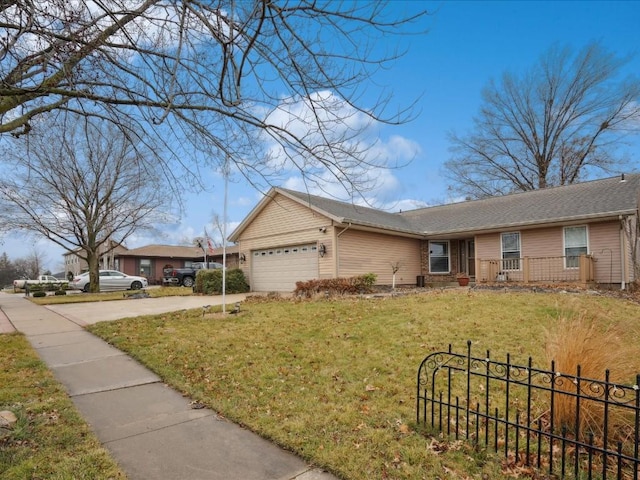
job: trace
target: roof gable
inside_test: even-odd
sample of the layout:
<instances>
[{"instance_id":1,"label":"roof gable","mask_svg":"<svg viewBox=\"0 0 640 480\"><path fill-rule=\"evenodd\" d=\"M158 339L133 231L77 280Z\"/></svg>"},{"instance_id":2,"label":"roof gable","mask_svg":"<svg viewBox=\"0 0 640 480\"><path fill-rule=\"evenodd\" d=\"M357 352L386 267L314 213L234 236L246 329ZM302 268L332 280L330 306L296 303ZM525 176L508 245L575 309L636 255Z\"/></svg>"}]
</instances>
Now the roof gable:
<instances>
[{"instance_id":1,"label":"roof gable","mask_svg":"<svg viewBox=\"0 0 640 480\"><path fill-rule=\"evenodd\" d=\"M349 224L378 229L382 229L405 233L416 234L421 233L414 230L410 222L394 213L390 213L368 207L359 206L352 203L343 202L319 196L277 187L273 187L245 218L229 237L231 241L236 242L240 236L270 203L276 200L277 195L281 195L339 224Z\"/></svg>"},{"instance_id":2,"label":"roof gable","mask_svg":"<svg viewBox=\"0 0 640 480\"><path fill-rule=\"evenodd\" d=\"M339 223L346 224L352 224L377 228L388 229L400 232L413 233L419 233L415 229L411 222L396 213L391 213L376 209L339 201L318 196L286 189L277 189L282 193L307 205L307 206Z\"/></svg>"},{"instance_id":3,"label":"roof gable","mask_svg":"<svg viewBox=\"0 0 640 480\"><path fill-rule=\"evenodd\" d=\"M622 182L620 176L575 184L531 191L484 199L430 207L397 213L392 213L296 191L280 188L272 188L230 236L230 240L237 241L242 232L277 194L283 195L338 223L385 230L408 234L429 236L493 230L594 220L633 214L637 211L640 192L640 174L628 174Z\"/></svg>"}]
</instances>

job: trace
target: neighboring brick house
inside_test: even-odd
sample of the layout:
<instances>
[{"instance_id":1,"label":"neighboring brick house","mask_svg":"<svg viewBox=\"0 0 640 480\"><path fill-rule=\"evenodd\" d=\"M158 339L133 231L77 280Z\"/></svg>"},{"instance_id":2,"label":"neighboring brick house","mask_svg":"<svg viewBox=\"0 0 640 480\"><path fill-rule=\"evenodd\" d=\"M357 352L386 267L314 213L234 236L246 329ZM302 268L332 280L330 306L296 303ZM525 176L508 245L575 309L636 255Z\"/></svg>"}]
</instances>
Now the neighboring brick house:
<instances>
[{"instance_id":1,"label":"neighboring brick house","mask_svg":"<svg viewBox=\"0 0 640 480\"><path fill-rule=\"evenodd\" d=\"M163 269L169 266L176 268L190 267L192 263L204 261L203 249L195 246L151 245L132 249L119 245L114 250L102 256L100 263L100 269L115 269L131 275L141 275L147 277L151 284L162 284ZM75 254L65 254L65 261L66 271L77 274L87 270L86 262L80 260ZM227 269L237 268L239 264L237 246L226 246ZM223 263L223 250L222 247L207 251L207 261Z\"/></svg>"},{"instance_id":2,"label":"neighboring brick house","mask_svg":"<svg viewBox=\"0 0 640 480\"><path fill-rule=\"evenodd\" d=\"M396 276L396 284L444 284L455 281L457 273L467 273L475 282L542 282L625 285L634 279L634 269L638 263L640 244L636 230L640 189L640 173L623 176L479 200L462 202L397 213L391 213L281 188L272 188L228 238L238 246L241 263L253 291L291 291L299 279L347 277L371 272L377 274L379 284L392 284L393 266L399 266Z\"/></svg>"}]
</instances>

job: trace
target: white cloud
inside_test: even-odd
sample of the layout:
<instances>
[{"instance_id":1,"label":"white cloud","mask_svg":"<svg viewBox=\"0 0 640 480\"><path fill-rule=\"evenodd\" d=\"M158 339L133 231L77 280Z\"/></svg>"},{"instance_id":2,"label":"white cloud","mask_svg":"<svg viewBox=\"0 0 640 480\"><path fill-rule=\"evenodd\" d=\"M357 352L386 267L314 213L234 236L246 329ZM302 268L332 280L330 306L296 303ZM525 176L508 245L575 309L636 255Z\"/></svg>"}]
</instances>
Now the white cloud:
<instances>
[{"instance_id":1,"label":"white cloud","mask_svg":"<svg viewBox=\"0 0 640 480\"><path fill-rule=\"evenodd\" d=\"M393 169L405 165L422 153L418 143L397 135L384 139L381 135L382 127L363 112L358 111L330 92L317 92L307 99L295 98L283 99L282 104L267 117L268 122L286 129L312 145L319 145L312 150L320 157L328 157L334 164L324 165L318 160L289 151L272 140L267 140L269 155L272 161L270 166L278 171L284 178L283 187L338 199L377 206L390 202L395 202L400 188L400 183ZM349 198L354 185L365 198Z\"/></svg>"},{"instance_id":2,"label":"white cloud","mask_svg":"<svg viewBox=\"0 0 640 480\"><path fill-rule=\"evenodd\" d=\"M253 198L245 196L241 196L232 200L231 199L231 204L237 206L242 207L253 206L255 202Z\"/></svg>"}]
</instances>

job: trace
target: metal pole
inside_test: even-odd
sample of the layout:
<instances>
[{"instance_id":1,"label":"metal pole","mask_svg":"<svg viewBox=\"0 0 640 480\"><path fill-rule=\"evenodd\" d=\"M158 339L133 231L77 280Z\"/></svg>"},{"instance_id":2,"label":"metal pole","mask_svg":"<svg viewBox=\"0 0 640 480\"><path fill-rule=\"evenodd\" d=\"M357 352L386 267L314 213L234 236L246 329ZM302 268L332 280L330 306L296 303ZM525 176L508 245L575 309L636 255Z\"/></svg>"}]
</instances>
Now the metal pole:
<instances>
[{"instance_id":1,"label":"metal pole","mask_svg":"<svg viewBox=\"0 0 640 480\"><path fill-rule=\"evenodd\" d=\"M223 248L223 261L222 284L222 310L223 314L226 313L226 234L227 216L228 178L229 174L228 169L228 162L229 158L226 155L225 160L223 173L224 177L224 196L223 219L223 236L222 240Z\"/></svg>"}]
</instances>

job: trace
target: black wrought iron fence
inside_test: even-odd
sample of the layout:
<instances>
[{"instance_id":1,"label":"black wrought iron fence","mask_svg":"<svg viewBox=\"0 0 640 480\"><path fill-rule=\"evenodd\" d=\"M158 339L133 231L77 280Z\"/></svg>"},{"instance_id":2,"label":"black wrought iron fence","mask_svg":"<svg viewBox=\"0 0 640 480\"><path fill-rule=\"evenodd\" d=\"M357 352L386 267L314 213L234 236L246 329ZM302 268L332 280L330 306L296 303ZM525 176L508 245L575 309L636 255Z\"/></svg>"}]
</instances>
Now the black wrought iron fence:
<instances>
[{"instance_id":1,"label":"black wrought iron fence","mask_svg":"<svg viewBox=\"0 0 640 480\"><path fill-rule=\"evenodd\" d=\"M580 366L574 374L556 371L554 361L549 370L535 368L530 357L527 365L514 365L508 353L505 362L491 360L489 350L483 358L471 356L471 341L465 354L454 353L450 344L448 352L433 353L425 358L418 369L416 419L418 423L452 439L465 439L477 446L500 452L520 466L536 468L554 477L567 478L612 478L637 480L640 475L639 443L640 421L640 375L636 376L634 386L610 382L609 371L604 372L602 380L581 377Z\"/></svg>"}]
</instances>

